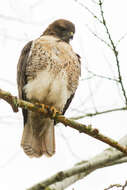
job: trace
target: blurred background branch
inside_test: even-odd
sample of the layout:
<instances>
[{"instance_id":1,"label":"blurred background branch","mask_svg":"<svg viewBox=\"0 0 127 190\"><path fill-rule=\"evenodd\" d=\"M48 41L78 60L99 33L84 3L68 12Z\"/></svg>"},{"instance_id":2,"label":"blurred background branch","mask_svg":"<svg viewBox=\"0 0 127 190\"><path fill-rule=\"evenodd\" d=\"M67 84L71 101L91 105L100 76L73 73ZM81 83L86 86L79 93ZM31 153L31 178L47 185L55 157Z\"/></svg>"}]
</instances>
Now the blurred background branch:
<instances>
[{"instance_id":1,"label":"blurred background branch","mask_svg":"<svg viewBox=\"0 0 127 190\"><path fill-rule=\"evenodd\" d=\"M76 164L71 168L67 170L59 172L45 180L40 182L37 184L28 189L29 190L36 190L45 189L47 188L49 190L61 190L66 188L77 181L82 179L94 171L98 169L122 163L127 162L127 158L121 153L118 151L111 148L104 150L103 152L88 160L86 160ZM126 145L127 147L127 136L125 136L118 142L121 144L125 146ZM124 187L123 185L122 187Z\"/></svg>"}]
</instances>

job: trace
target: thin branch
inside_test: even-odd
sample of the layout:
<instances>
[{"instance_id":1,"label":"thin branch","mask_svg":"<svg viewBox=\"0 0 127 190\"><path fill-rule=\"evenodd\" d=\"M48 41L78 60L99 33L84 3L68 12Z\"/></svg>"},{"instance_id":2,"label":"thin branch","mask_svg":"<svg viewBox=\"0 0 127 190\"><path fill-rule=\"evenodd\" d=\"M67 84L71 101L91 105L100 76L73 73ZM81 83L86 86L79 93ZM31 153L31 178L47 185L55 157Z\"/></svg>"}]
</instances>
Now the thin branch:
<instances>
[{"instance_id":1,"label":"thin branch","mask_svg":"<svg viewBox=\"0 0 127 190\"><path fill-rule=\"evenodd\" d=\"M107 144L117 149L127 155L127 148L123 146L122 146L116 141L100 133L98 129L90 127L92 126L90 125L88 125L88 126L74 121L69 119L62 115L61 114L60 112L54 113L50 107L46 105L37 104L33 104L29 102L22 100L18 99L17 97L13 96L8 92L4 91L0 89L0 98L1 98L7 102L11 105L14 112L18 112L18 107L25 108L23 109L28 109L32 111L41 113L46 117L50 117L50 118L62 123L66 126L68 126L79 131L80 133L84 133Z\"/></svg>"},{"instance_id":2,"label":"thin branch","mask_svg":"<svg viewBox=\"0 0 127 190\"><path fill-rule=\"evenodd\" d=\"M110 187L103 189L105 190L109 190L113 188L113 187L117 187L117 188L121 187L121 190L125 190L125 189L127 186L127 180L124 185L119 184L115 184L108 186Z\"/></svg>"},{"instance_id":3,"label":"thin branch","mask_svg":"<svg viewBox=\"0 0 127 190\"><path fill-rule=\"evenodd\" d=\"M120 65L118 56L118 52L115 45L113 41L110 33L105 19L102 4L103 6L103 2L100 0L99 0L99 4L102 20L102 22L104 26L110 42L112 47L113 52L116 60L118 73L119 83L120 83L123 94L125 101L126 107L127 105L127 97L125 89L123 84L122 77L120 69Z\"/></svg>"},{"instance_id":4,"label":"thin branch","mask_svg":"<svg viewBox=\"0 0 127 190\"><path fill-rule=\"evenodd\" d=\"M94 157L89 160L83 161L79 163L78 163L71 168L67 170L63 171L61 171L41 182L28 189L29 190L47 190L45 189L52 190L62 190L71 185L77 181L85 177L97 169L107 167L113 165L119 164L121 159L125 158L127 157L124 157L123 153L120 152L112 148L109 148L105 150L100 154ZM125 136L118 142L125 146L126 144L127 146L127 136ZM126 160L127 162L127 159Z\"/></svg>"},{"instance_id":5,"label":"thin branch","mask_svg":"<svg viewBox=\"0 0 127 190\"><path fill-rule=\"evenodd\" d=\"M86 25L89 31L98 39L105 44L111 49L112 49L112 48L109 43L108 43L102 38L98 35L87 25Z\"/></svg>"},{"instance_id":6,"label":"thin branch","mask_svg":"<svg viewBox=\"0 0 127 190\"><path fill-rule=\"evenodd\" d=\"M116 44L116 47L127 35L127 31L125 34L121 36L121 37Z\"/></svg>"},{"instance_id":7,"label":"thin branch","mask_svg":"<svg viewBox=\"0 0 127 190\"><path fill-rule=\"evenodd\" d=\"M114 185L110 185L107 189L106 187L104 190L108 190L113 188L116 187L118 188L121 187L123 186L119 184L112 184Z\"/></svg>"},{"instance_id":8,"label":"thin branch","mask_svg":"<svg viewBox=\"0 0 127 190\"><path fill-rule=\"evenodd\" d=\"M82 7L86 9L93 17L99 21L99 23L103 24L102 23L102 22L90 9L82 3L77 0L73 0L76 2Z\"/></svg>"},{"instance_id":9,"label":"thin branch","mask_svg":"<svg viewBox=\"0 0 127 190\"><path fill-rule=\"evenodd\" d=\"M91 31L93 35L103 42L104 43L109 47L111 48L114 54L116 61L118 73L118 79L120 80L118 80L120 84L123 94L125 100L125 104L127 107L127 97L126 92L124 87L121 73L120 69L120 65L118 56L118 52L115 43L113 41L107 25L104 15L103 8L102 9L103 1L101 0L99 0L99 3L98 4L100 8L100 11L102 19L101 21L88 7L87 7L83 4L79 2L76 0L75 1L77 2L83 7L95 18L105 27L106 33L107 33L110 44L108 43L100 37L97 34L92 31ZM122 40L123 37L124 39L124 36L118 41L118 42Z\"/></svg>"},{"instance_id":10,"label":"thin branch","mask_svg":"<svg viewBox=\"0 0 127 190\"><path fill-rule=\"evenodd\" d=\"M91 0L94 4L98 4L99 3L94 0Z\"/></svg>"},{"instance_id":11,"label":"thin branch","mask_svg":"<svg viewBox=\"0 0 127 190\"><path fill-rule=\"evenodd\" d=\"M127 110L127 107L120 107L122 108L117 108L106 110L99 112L91 113L87 113L87 114L75 117L74 117L69 118L73 120L77 120L87 117L91 117L103 114L117 111L123 111Z\"/></svg>"},{"instance_id":12,"label":"thin branch","mask_svg":"<svg viewBox=\"0 0 127 190\"><path fill-rule=\"evenodd\" d=\"M96 74L91 71L87 69L87 72L91 74L93 75L91 76L93 76L106 79L111 80L117 82L119 82L119 80L109 77L97 74Z\"/></svg>"},{"instance_id":13,"label":"thin branch","mask_svg":"<svg viewBox=\"0 0 127 190\"><path fill-rule=\"evenodd\" d=\"M83 81L87 80L93 79L94 76L90 76L88 77L87 77L80 79L80 82L85 82Z\"/></svg>"}]
</instances>

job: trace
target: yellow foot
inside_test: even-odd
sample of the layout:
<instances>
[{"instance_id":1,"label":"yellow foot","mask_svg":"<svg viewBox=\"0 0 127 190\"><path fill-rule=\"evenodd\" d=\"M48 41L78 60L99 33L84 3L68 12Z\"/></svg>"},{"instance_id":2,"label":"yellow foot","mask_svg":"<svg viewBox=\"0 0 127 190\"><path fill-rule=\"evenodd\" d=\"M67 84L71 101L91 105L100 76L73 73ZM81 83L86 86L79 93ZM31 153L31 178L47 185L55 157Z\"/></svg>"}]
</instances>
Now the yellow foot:
<instances>
[{"instance_id":1,"label":"yellow foot","mask_svg":"<svg viewBox=\"0 0 127 190\"><path fill-rule=\"evenodd\" d=\"M53 117L55 117L57 113L59 113L56 109L56 108L52 106L53 107L49 107L51 108L49 109Z\"/></svg>"},{"instance_id":2,"label":"yellow foot","mask_svg":"<svg viewBox=\"0 0 127 190\"><path fill-rule=\"evenodd\" d=\"M52 117L54 118L54 117L56 117L56 115L58 112L59 114L63 114L56 109L55 107L52 106L50 107L50 106L44 104L35 103L36 105L39 106L42 111L43 114L45 112L45 109L49 112L49 114L51 114ZM40 107L41 106L41 107Z\"/></svg>"},{"instance_id":3,"label":"yellow foot","mask_svg":"<svg viewBox=\"0 0 127 190\"><path fill-rule=\"evenodd\" d=\"M38 104L41 105L41 109L43 113L45 110L45 109L49 109L49 106L48 106L44 104Z\"/></svg>"}]
</instances>

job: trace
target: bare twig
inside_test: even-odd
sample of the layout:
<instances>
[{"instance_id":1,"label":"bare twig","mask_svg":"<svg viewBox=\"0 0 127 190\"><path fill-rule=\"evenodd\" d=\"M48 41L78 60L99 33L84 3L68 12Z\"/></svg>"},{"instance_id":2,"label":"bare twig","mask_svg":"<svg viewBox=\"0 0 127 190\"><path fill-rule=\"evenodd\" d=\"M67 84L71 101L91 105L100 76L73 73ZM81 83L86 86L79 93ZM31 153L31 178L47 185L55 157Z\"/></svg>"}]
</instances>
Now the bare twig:
<instances>
[{"instance_id":1,"label":"bare twig","mask_svg":"<svg viewBox=\"0 0 127 190\"><path fill-rule=\"evenodd\" d=\"M88 125L88 126L74 121L69 119L62 115L61 114L60 112L57 112L57 114L54 114L49 106L43 105L43 106L39 104L33 104L29 102L22 100L18 99L18 98L13 96L8 92L4 91L0 89L0 98L1 98L9 103L12 107L14 112L16 112L18 111L18 107L25 108L23 109L28 109L32 111L41 113L47 117L51 117L50 118L62 123L66 126L68 126L79 131L80 133L84 133L105 143L113 147L126 154L127 156L127 148L122 146L116 141L100 133L98 129L90 127L92 126L90 125Z\"/></svg>"},{"instance_id":2,"label":"bare twig","mask_svg":"<svg viewBox=\"0 0 127 190\"><path fill-rule=\"evenodd\" d=\"M93 72L87 69L87 72L91 74L93 75L91 76L93 76L106 79L111 80L117 82L119 82L119 80L109 77L97 74L96 74Z\"/></svg>"},{"instance_id":3,"label":"bare twig","mask_svg":"<svg viewBox=\"0 0 127 190\"><path fill-rule=\"evenodd\" d=\"M82 3L77 0L73 0L76 2L78 2L79 5L87 10L93 17L99 21L99 23L103 24L102 23L102 22L90 9Z\"/></svg>"},{"instance_id":4,"label":"bare twig","mask_svg":"<svg viewBox=\"0 0 127 190\"><path fill-rule=\"evenodd\" d=\"M84 82L86 80L94 79L92 78L95 76L90 76L80 79L80 82Z\"/></svg>"},{"instance_id":5,"label":"bare twig","mask_svg":"<svg viewBox=\"0 0 127 190\"><path fill-rule=\"evenodd\" d=\"M127 31L125 34L121 36L121 37L116 44L116 47L127 35Z\"/></svg>"},{"instance_id":6,"label":"bare twig","mask_svg":"<svg viewBox=\"0 0 127 190\"><path fill-rule=\"evenodd\" d=\"M103 25L105 29L110 43L108 43L103 39L100 37L95 33L89 29L95 37L96 37L108 46L113 51L115 58L117 66L118 76L118 80L122 90L125 101L125 105L127 106L127 97L126 92L124 87L121 73L119 60L118 55L118 51L114 42L113 41L107 25L107 23L105 19L102 4L103 6L103 1L101 0L99 0L99 3L98 4L100 8L101 18L101 20L87 7L83 4L81 3L77 0L74 0L77 2L83 7L95 18L102 24L103 24ZM119 42L124 38L126 34L118 41Z\"/></svg>"},{"instance_id":7,"label":"bare twig","mask_svg":"<svg viewBox=\"0 0 127 190\"><path fill-rule=\"evenodd\" d=\"M108 190L114 188L114 187L118 187L118 188L123 186L119 184L112 184L114 185L110 185L107 189L106 187L104 190Z\"/></svg>"},{"instance_id":8,"label":"bare twig","mask_svg":"<svg viewBox=\"0 0 127 190\"><path fill-rule=\"evenodd\" d=\"M93 113L87 113L87 114L75 117L74 117L69 118L73 120L77 120L87 117L91 117L103 114L112 112L121 111L126 111L127 109L127 107L122 107L120 108L116 108L102 111Z\"/></svg>"},{"instance_id":9,"label":"bare twig","mask_svg":"<svg viewBox=\"0 0 127 190\"><path fill-rule=\"evenodd\" d=\"M116 46L113 41L110 33L105 19L102 4L103 6L103 4L102 0L99 0L99 4L102 20L102 22L104 26L109 39L110 43L112 47L113 52L116 60L118 73L118 77L119 81L123 94L125 101L126 107L127 105L127 97L125 89L123 84L122 77L120 69L120 65L118 56L118 52Z\"/></svg>"},{"instance_id":10,"label":"bare twig","mask_svg":"<svg viewBox=\"0 0 127 190\"><path fill-rule=\"evenodd\" d=\"M98 4L99 3L94 0L91 0L94 4Z\"/></svg>"},{"instance_id":11,"label":"bare twig","mask_svg":"<svg viewBox=\"0 0 127 190\"><path fill-rule=\"evenodd\" d=\"M121 190L125 190L125 189L127 186L127 180L124 185L119 184L115 184L111 185L107 188L103 189L106 190L108 190L113 188L114 187L121 188Z\"/></svg>"},{"instance_id":12,"label":"bare twig","mask_svg":"<svg viewBox=\"0 0 127 190\"><path fill-rule=\"evenodd\" d=\"M111 49L112 49L112 48L109 43L102 38L97 34L87 25L86 25L89 31L98 39L105 44Z\"/></svg>"}]
</instances>

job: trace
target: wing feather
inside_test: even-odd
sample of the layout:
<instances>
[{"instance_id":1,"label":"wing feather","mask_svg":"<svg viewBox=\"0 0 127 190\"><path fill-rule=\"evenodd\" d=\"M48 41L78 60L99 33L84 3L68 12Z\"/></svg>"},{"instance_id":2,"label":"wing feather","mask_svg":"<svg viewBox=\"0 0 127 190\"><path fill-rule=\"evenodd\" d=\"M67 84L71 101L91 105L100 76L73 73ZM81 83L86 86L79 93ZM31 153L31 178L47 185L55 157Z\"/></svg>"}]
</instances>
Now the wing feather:
<instances>
[{"instance_id":1,"label":"wing feather","mask_svg":"<svg viewBox=\"0 0 127 190\"><path fill-rule=\"evenodd\" d=\"M66 114L65 113L72 101L74 97L75 93L74 93L72 94L71 95L69 99L68 99L64 107L62 114ZM78 59L79 63L80 65L81 63L80 56L77 54L76 55ZM80 73L81 75L81 70Z\"/></svg>"},{"instance_id":2,"label":"wing feather","mask_svg":"<svg viewBox=\"0 0 127 190\"><path fill-rule=\"evenodd\" d=\"M26 76L25 74L27 62L31 47L32 43L32 41L31 41L27 43L23 49L20 56L17 67L17 80L18 88L19 98L25 100L26 100L26 96L24 91L23 90L24 85L28 82L26 80ZM27 110L23 109L22 110L24 118L24 124L26 123L27 119Z\"/></svg>"}]
</instances>

